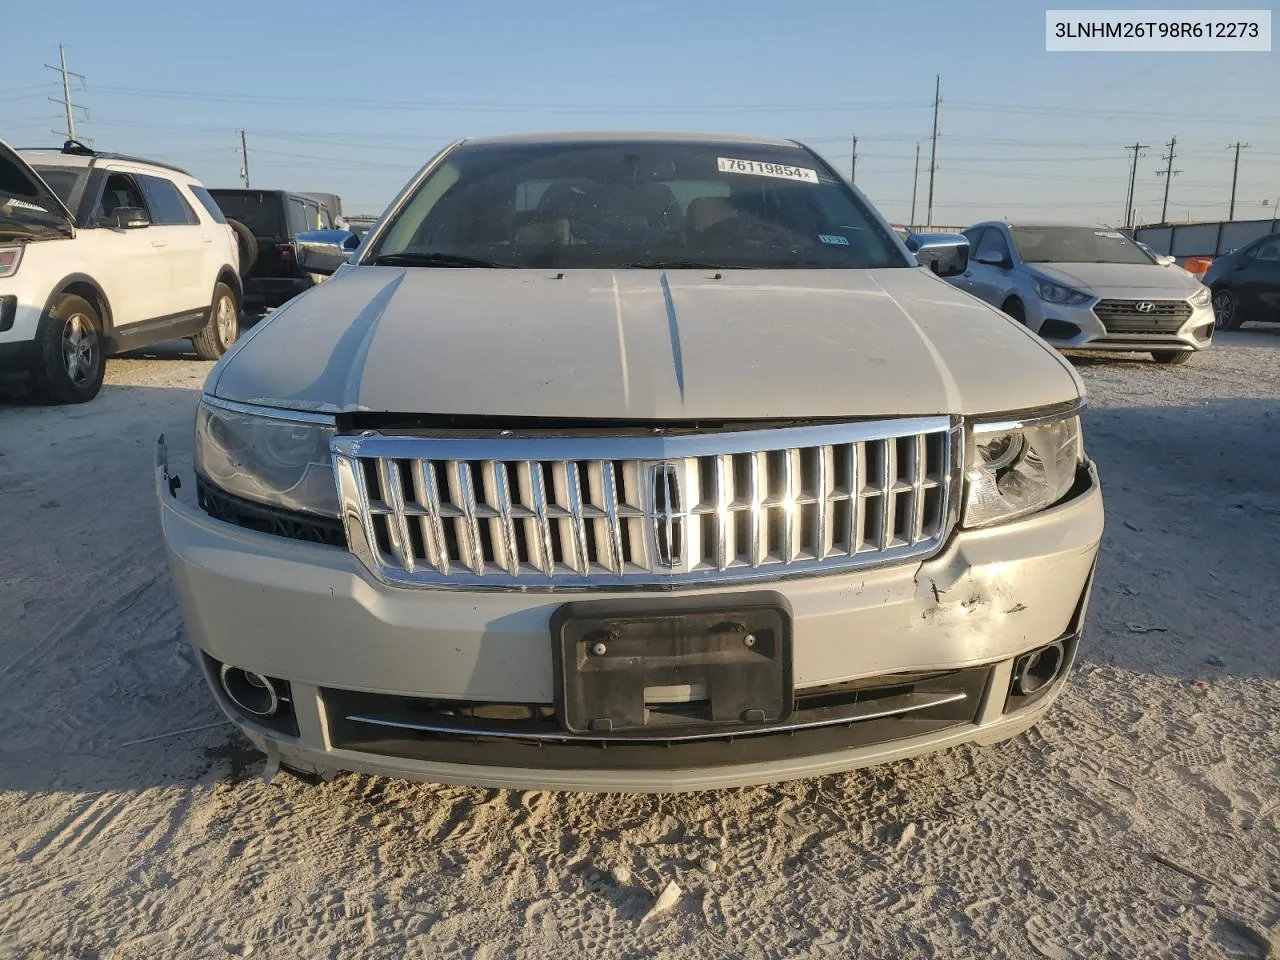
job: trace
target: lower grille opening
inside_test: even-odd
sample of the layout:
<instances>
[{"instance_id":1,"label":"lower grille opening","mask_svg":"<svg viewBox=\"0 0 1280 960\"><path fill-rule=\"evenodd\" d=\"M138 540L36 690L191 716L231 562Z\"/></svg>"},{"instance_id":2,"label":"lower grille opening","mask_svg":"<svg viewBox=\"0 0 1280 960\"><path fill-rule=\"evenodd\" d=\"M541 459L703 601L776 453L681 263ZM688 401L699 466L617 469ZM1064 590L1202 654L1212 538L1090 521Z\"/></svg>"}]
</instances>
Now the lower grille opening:
<instances>
[{"instance_id":1,"label":"lower grille opening","mask_svg":"<svg viewBox=\"0 0 1280 960\"><path fill-rule=\"evenodd\" d=\"M1056 319L1047 319L1041 325L1038 332L1043 337L1050 339L1069 340L1080 334L1081 330L1076 324Z\"/></svg>"},{"instance_id":2,"label":"lower grille opening","mask_svg":"<svg viewBox=\"0 0 1280 960\"><path fill-rule=\"evenodd\" d=\"M428 761L478 765L516 766L534 769L656 769L761 762L817 754L899 740L975 722L991 669L983 667L957 671L896 674L798 690L794 714L787 723L771 727L745 726L740 729L669 737L579 736L564 731L551 704L527 704L402 697L331 689L322 689L331 742L335 748ZM694 691L685 703L660 695L650 707L666 716L695 717L701 707Z\"/></svg>"}]
</instances>

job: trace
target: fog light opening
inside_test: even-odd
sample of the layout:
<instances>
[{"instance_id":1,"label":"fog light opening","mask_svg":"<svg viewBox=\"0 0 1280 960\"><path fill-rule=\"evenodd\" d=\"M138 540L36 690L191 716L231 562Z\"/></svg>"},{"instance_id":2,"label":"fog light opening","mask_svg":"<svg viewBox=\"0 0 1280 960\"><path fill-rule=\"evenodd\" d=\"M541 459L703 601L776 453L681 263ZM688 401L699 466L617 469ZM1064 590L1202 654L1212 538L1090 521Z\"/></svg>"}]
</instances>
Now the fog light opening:
<instances>
[{"instance_id":1,"label":"fog light opening","mask_svg":"<svg viewBox=\"0 0 1280 960\"><path fill-rule=\"evenodd\" d=\"M244 712L259 717L270 717L278 712L280 705L280 699L277 691L270 679L257 673L224 663L220 671L220 682L223 690L229 699Z\"/></svg>"},{"instance_id":2,"label":"fog light opening","mask_svg":"<svg viewBox=\"0 0 1280 960\"><path fill-rule=\"evenodd\" d=\"M1025 655L1018 659L1015 670L1015 693L1025 696L1033 694L1052 683L1059 676L1065 660L1065 652L1060 641Z\"/></svg>"}]
</instances>

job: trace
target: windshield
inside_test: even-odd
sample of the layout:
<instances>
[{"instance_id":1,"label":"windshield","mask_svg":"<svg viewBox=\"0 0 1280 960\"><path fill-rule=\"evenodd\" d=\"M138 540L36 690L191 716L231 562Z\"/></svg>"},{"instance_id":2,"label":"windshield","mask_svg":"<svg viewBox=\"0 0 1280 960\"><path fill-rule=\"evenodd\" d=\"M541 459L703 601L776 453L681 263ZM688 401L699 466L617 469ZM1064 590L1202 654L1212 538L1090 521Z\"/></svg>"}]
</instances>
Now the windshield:
<instances>
[{"instance_id":1,"label":"windshield","mask_svg":"<svg viewBox=\"0 0 1280 960\"><path fill-rule=\"evenodd\" d=\"M77 204L80 183L87 169L32 164L32 168L36 171L62 203L70 210L74 211Z\"/></svg>"},{"instance_id":2,"label":"windshield","mask_svg":"<svg viewBox=\"0 0 1280 960\"><path fill-rule=\"evenodd\" d=\"M209 190L224 215L245 225L255 237L270 239L284 238L289 235L284 223L279 194L271 191L227 190Z\"/></svg>"},{"instance_id":3,"label":"windshield","mask_svg":"<svg viewBox=\"0 0 1280 960\"><path fill-rule=\"evenodd\" d=\"M544 268L836 268L909 267L909 261L867 205L808 151L791 146L683 141L571 141L552 143L498 143L466 145L452 152L416 189L363 262L375 264Z\"/></svg>"},{"instance_id":4,"label":"windshield","mask_svg":"<svg viewBox=\"0 0 1280 960\"><path fill-rule=\"evenodd\" d=\"M1013 226L1011 232L1019 255L1023 261L1034 263L1090 263L1153 264L1154 260L1133 241L1118 231L1089 227L1023 227Z\"/></svg>"}]
</instances>

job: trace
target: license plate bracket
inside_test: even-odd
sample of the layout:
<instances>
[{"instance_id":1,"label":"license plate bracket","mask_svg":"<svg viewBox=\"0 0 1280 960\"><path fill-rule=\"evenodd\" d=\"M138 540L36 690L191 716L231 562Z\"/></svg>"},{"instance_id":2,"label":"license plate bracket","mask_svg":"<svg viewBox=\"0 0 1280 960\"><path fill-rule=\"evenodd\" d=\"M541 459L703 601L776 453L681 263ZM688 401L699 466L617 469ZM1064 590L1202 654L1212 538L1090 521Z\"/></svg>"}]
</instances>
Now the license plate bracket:
<instances>
[{"instance_id":1,"label":"license plate bracket","mask_svg":"<svg viewBox=\"0 0 1280 960\"><path fill-rule=\"evenodd\" d=\"M702 598L574 602L562 605L552 617L551 628L556 674L556 708L561 724L572 733L602 737L616 736L661 738L680 732L754 727L789 720L793 709L792 656L792 614L786 598L774 591L762 591Z\"/></svg>"}]
</instances>

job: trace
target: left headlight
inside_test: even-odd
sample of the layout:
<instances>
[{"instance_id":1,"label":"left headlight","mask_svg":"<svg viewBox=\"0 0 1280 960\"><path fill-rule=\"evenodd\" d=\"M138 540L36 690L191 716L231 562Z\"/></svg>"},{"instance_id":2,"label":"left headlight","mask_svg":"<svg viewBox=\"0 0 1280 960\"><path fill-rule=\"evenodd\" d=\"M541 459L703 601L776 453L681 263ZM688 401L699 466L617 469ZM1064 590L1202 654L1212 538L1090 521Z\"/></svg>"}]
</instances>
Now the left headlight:
<instances>
[{"instance_id":1,"label":"left headlight","mask_svg":"<svg viewBox=\"0 0 1280 960\"><path fill-rule=\"evenodd\" d=\"M335 429L332 418L288 411L255 411L206 397L198 404L195 428L195 469L225 493L286 510L338 517L339 510L329 445Z\"/></svg>"},{"instance_id":2,"label":"left headlight","mask_svg":"<svg viewBox=\"0 0 1280 960\"><path fill-rule=\"evenodd\" d=\"M1064 497L1074 484L1077 470L1084 457L1079 414L1072 414L1058 418L1042 420L1027 424L977 424L973 426L967 460L963 524L968 527L982 527L1024 516L1052 506Z\"/></svg>"},{"instance_id":3,"label":"left headlight","mask_svg":"<svg viewBox=\"0 0 1280 960\"><path fill-rule=\"evenodd\" d=\"M1091 299L1091 295L1085 293L1032 274L1031 281L1038 295L1047 302L1056 304L1075 305L1083 304Z\"/></svg>"},{"instance_id":4,"label":"left headlight","mask_svg":"<svg viewBox=\"0 0 1280 960\"><path fill-rule=\"evenodd\" d=\"M1189 302L1196 307L1203 307L1207 306L1211 303L1212 295L1210 289L1206 286L1202 284L1196 292L1189 298Z\"/></svg>"}]
</instances>

